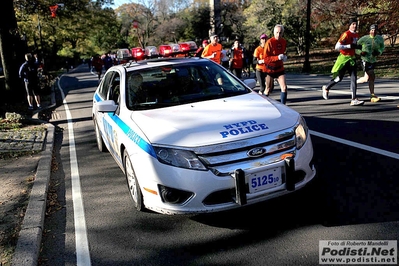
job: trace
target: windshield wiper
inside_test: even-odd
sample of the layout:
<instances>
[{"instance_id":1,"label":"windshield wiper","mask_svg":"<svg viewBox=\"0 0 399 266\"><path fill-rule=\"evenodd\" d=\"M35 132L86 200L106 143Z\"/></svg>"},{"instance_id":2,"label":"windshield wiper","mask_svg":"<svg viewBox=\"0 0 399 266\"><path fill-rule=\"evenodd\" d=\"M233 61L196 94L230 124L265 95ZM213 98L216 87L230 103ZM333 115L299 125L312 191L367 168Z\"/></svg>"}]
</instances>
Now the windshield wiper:
<instances>
[{"instance_id":1,"label":"windshield wiper","mask_svg":"<svg viewBox=\"0 0 399 266\"><path fill-rule=\"evenodd\" d=\"M143 110L160 108L164 107L173 106L181 104L180 102L147 102L143 103L139 103L132 105L133 110Z\"/></svg>"}]
</instances>

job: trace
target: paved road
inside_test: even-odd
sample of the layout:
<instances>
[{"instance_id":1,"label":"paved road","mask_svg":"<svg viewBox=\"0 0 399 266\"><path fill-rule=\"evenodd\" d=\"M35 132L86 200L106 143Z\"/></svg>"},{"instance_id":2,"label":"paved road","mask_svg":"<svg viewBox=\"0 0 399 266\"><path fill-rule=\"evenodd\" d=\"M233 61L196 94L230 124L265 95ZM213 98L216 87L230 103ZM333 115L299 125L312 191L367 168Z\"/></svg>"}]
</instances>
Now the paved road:
<instances>
[{"instance_id":1,"label":"paved road","mask_svg":"<svg viewBox=\"0 0 399 266\"><path fill-rule=\"evenodd\" d=\"M314 159L318 170L317 180L311 187L285 197L235 211L206 215L166 216L147 212L137 213L133 209L122 172L116 166L110 154L97 151L91 116L91 98L97 82L87 69L80 69L61 78L61 85L66 97L63 105L56 109L52 122L64 130L56 133L55 152L59 170L51 175L58 193L58 200L63 209L52 214L46 221L45 229L47 233L44 238L41 259L45 260L45 265L76 265L76 261L96 265L318 265L319 240L357 240L362 239L399 240L399 181L398 177L399 141L397 134L399 125L398 104L399 91L396 80L377 80L376 94L383 97L383 101L378 103L367 102L364 106L356 107L349 106L350 98L348 78L341 82L330 93L331 99L326 101L321 98L320 87L330 79L326 76L288 75L288 105L303 114L311 130L315 153ZM368 98L367 86L359 85L359 98ZM271 97L278 100L280 94L276 90ZM84 236L80 234L83 230L88 233Z\"/></svg>"}]
</instances>

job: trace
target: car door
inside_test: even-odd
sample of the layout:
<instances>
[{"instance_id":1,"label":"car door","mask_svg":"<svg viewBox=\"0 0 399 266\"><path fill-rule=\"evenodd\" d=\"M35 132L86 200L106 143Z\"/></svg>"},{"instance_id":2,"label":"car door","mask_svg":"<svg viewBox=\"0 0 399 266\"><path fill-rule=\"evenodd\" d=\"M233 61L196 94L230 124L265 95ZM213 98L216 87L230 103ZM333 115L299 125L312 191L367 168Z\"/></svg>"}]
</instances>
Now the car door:
<instances>
[{"instance_id":1,"label":"car door","mask_svg":"<svg viewBox=\"0 0 399 266\"><path fill-rule=\"evenodd\" d=\"M111 70L106 73L101 84L97 91L97 93L101 99L100 101L113 101L118 106L115 112L95 112L96 117L96 121L102 133L103 139L109 151L115 158L119 158L120 156L118 149L117 134L117 125L116 121L120 110L119 106L120 98L120 83L121 77L120 73L116 70Z\"/></svg>"}]
</instances>

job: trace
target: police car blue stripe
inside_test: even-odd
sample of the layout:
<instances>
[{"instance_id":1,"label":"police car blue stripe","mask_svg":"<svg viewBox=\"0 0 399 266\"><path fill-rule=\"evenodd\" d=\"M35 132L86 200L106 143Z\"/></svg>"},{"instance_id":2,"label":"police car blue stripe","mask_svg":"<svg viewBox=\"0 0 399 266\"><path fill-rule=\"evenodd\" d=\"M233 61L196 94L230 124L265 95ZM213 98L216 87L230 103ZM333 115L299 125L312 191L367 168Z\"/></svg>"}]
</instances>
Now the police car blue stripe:
<instances>
[{"instance_id":1,"label":"police car blue stripe","mask_svg":"<svg viewBox=\"0 0 399 266\"><path fill-rule=\"evenodd\" d=\"M102 100L98 94L98 92L97 94L96 92L94 96L96 101L98 102L102 101Z\"/></svg>"},{"instance_id":2,"label":"police car blue stripe","mask_svg":"<svg viewBox=\"0 0 399 266\"><path fill-rule=\"evenodd\" d=\"M121 159L118 155L118 153L114 150L113 146L109 144L108 138L105 137L104 134L101 133L103 137L103 141L105 142L108 149L110 153L112 153L119 164L122 164L122 160Z\"/></svg>"},{"instance_id":3,"label":"police car blue stripe","mask_svg":"<svg viewBox=\"0 0 399 266\"><path fill-rule=\"evenodd\" d=\"M156 158L156 155L152 145L147 142L142 138L134 131L123 121L117 116L109 113L108 115L122 131L130 139L140 148L151 156L155 158Z\"/></svg>"},{"instance_id":4,"label":"police car blue stripe","mask_svg":"<svg viewBox=\"0 0 399 266\"><path fill-rule=\"evenodd\" d=\"M115 123L127 136L130 139L140 148L151 156L155 158L156 158L156 154L152 146L152 145L147 142L142 138L134 131L122 120L117 116L111 113L108 113L109 118L113 121L115 122ZM94 97L97 102L103 101L100 96L96 93Z\"/></svg>"}]
</instances>

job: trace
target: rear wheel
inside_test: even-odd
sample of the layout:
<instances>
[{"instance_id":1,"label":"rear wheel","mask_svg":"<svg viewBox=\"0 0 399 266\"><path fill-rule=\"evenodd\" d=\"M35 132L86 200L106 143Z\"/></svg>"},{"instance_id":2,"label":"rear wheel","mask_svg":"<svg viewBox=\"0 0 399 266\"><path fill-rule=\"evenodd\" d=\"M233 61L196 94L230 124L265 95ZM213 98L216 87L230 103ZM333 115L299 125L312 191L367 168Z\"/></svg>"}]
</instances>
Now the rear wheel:
<instances>
[{"instance_id":1,"label":"rear wheel","mask_svg":"<svg viewBox=\"0 0 399 266\"><path fill-rule=\"evenodd\" d=\"M143 199L143 198L133 167L129 156L126 150L125 149L123 159L124 157L124 169L130 194L133 201L134 206L136 210L140 211L144 210Z\"/></svg>"},{"instance_id":2,"label":"rear wheel","mask_svg":"<svg viewBox=\"0 0 399 266\"><path fill-rule=\"evenodd\" d=\"M98 125L95 119L94 118L94 123L96 138L97 145L99 150L102 152L106 152L107 150L107 149L104 142L102 137L101 134L100 129L99 131Z\"/></svg>"}]
</instances>

